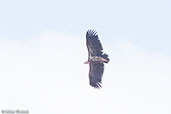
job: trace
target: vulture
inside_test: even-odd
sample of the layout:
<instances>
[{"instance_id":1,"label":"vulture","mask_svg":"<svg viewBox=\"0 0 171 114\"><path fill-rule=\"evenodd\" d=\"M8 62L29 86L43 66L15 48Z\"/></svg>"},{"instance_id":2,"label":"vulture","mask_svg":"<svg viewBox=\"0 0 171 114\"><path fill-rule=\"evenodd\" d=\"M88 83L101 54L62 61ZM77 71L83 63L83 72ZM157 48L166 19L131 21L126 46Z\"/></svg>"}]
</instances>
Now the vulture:
<instances>
[{"instance_id":1,"label":"vulture","mask_svg":"<svg viewBox=\"0 0 171 114\"><path fill-rule=\"evenodd\" d=\"M84 62L84 64L89 64L89 82L92 87L100 89L102 86L101 87L102 82L102 78L104 70L104 63L108 63L109 61L108 55L104 53L103 52L103 48L101 43L99 39L96 31L92 30L88 30L86 33L86 44L88 51L88 61Z\"/></svg>"}]
</instances>

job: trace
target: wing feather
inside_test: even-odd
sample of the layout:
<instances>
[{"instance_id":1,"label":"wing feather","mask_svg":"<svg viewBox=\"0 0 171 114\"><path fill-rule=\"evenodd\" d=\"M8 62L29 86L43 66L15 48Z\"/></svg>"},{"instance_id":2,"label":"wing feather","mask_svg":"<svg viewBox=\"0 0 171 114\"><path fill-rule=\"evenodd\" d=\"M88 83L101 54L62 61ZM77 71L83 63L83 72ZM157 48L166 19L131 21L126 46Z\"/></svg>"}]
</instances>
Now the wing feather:
<instances>
[{"instance_id":1,"label":"wing feather","mask_svg":"<svg viewBox=\"0 0 171 114\"><path fill-rule=\"evenodd\" d=\"M97 64L94 63L90 63L89 66L90 67L89 76L90 85L94 87L95 88L101 88L101 84L104 68L104 64L102 63L95 63Z\"/></svg>"},{"instance_id":2,"label":"wing feather","mask_svg":"<svg viewBox=\"0 0 171 114\"><path fill-rule=\"evenodd\" d=\"M103 51L102 53L103 48L97 34L98 33L92 30L88 30L86 34L86 43L89 55L89 57L92 56L96 56L94 55L98 56L102 55Z\"/></svg>"}]
</instances>

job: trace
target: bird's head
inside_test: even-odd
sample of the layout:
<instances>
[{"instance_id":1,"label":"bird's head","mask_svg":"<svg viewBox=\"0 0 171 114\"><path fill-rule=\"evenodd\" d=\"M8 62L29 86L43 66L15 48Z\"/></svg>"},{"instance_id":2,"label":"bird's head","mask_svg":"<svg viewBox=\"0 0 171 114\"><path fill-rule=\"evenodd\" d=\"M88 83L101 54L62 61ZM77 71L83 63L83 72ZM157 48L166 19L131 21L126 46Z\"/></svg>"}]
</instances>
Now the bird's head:
<instances>
[{"instance_id":1,"label":"bird's head","mask_svg":"<svg viewBox=\"0 0 171 114\"><path fill-rule=\"evenodd\" d=\"M91 62L87 61L85 62L83 63L85 64L89 64Z\"/></svg>"}]
</instances>

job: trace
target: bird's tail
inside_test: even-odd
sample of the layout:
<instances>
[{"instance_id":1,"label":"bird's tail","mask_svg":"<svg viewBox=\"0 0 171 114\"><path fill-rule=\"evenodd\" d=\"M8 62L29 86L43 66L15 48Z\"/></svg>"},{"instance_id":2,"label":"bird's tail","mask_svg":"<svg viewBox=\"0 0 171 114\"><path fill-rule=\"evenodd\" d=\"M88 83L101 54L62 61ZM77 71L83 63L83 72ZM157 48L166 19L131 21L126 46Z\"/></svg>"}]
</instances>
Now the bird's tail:
<instances>
[{"instance_id":1,"label":"bird's tail","mask_svg":"<svg viewBox=\"0 0 171 114\"><path fill-rule=\"evenodd\" d=\"M107 60L104 62L106 63L110 62L108 61L110 60L108 55L107 54L103 54L102 57Z\"/></svg>"}]
</instances>

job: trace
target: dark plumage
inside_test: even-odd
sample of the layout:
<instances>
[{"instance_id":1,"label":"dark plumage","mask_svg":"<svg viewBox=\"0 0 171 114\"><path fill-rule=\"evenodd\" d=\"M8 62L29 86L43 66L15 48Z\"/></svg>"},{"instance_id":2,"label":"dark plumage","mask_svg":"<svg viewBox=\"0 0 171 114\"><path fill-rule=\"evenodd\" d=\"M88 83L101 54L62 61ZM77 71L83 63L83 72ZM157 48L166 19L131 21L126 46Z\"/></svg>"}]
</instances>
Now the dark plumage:
<instances>
[{"instance_id":1,"label":"dark plumage","mask_svg":"<svg viewBox=\"0 0 171 114\"><path fill-rule=\"evenodd\" d=\"M88 30L86 34L86 43L88 51L88 61L84 63L87 64L89 64L89 75L90 85L94 87L95 88L99 88L103 87L101 86L103 73L104 69L104 63L108 63L109 61L108 55L107 54L103 54L103 48L98 37L97 32L96 32L93 30Z\"/></svg>"}]
</instances>

